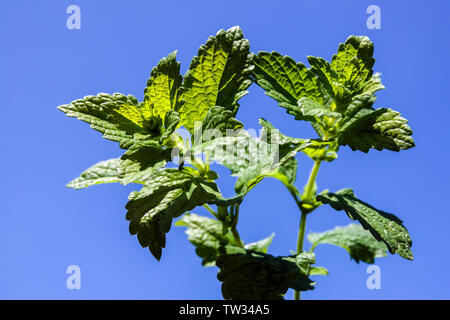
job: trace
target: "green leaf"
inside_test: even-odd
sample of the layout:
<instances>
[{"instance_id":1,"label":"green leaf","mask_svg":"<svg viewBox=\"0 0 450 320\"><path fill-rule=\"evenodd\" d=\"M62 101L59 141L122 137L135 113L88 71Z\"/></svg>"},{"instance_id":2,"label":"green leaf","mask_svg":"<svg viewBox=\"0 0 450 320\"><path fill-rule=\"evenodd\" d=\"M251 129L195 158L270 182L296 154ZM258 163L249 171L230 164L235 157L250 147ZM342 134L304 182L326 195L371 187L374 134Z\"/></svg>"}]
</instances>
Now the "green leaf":
<instances>
[{"instance_id":1,"label":"green leaf","mask_svg":"<svg viewBox=\"0 0 450 320\"><path fill-rule=\"evenodd\" d=\"M187 172L175 169L166 169L158 172L139 192L132 192L129 197L129 201L126 206L127 211L128 210L126 218L130 221L130 234L137 234L138 239L142 247L148 247L155 258L159 260L166 243L166 238L165 234L170 230L172 220L197 206L202 205L215 198L216 194L209 192L208 190L218 191L215 183L206 181L199 176L195 176Z\"/></svg>"},{"instance_id":2,"label":"green leaf","mask_svg":"<svg viewBox=\"0 0 450 320\"><path fill-rule=\"evenodd\" d=\"M102 161L98 163L86 170L78 177L67 184L67 187L78 189L86 188L87 187L98 184L120 182L119 176L121 160L119 159L109 159L111 160Z\"/></svg>"},{"instance_id":3,"label":"green leaf","mask_svg":"<svg viewBox=\"0 0 450 320\"><path fill-rule=\"evenodd\" d=\"M101 93L96 96L87 96L82 99L75 100L69 104L59 106L58 109L67 114L67 116L76 118L90 124L90 127L102 133L104 138L121 143L120 147L126 149L134 143L133 135L139 128L135 123L129 120L125 119L121 129L118 128L118 124L114 121L113 116L115 112L114 110L124 106L138 106L137 99L131 96L127 96L117 93L112 95Z\"/></svg>"},{"instance_id":4,"label":"green leaf","mask_svg":"<svg viewBox=\"0 0 450 320\"><path fill-rule=\"evenodd\" d=\"M175 131L180 123L181 119L177 111L171 109L167 111L165 115L164 124L164 131L161 136L159 140L160 145L161 144L166 144L167 141Z\"/></svg>"},{"instance_id":5,"label":"green leaf","mask_svg":"<svg viewBox=\"0 0 450 320\"><path fill-rule=\"evenodd\" d=\"M302 152L315 161L319 160L322 161L326 161L330 162L334 160L338 157L337 152L339 148L338 142L333 140L329 141L315 140L310 140L310 145L302 150Z\"/></svg>"},{"instance_id":6,"label":"green leaf","mask_svg":"<svg viewBox=\"0 0 450 320\"><path fill-rule=\"evenodd\" d=\"M245 249L258 252L267 253L268 251L268 249L272 242L275 235L275 233L272 233L270 236L261 240L247 244L245 245Z\"/></svg>"},{"instance_id":7,"label":"green leaf","mask_svg":"<svg viewBox=\"0 0 450 320\"><path fill-rule=\"evenodd\" d=\"M338 119L340 118L340 114L332 111L329 107L321 104L307 97L302 97L298 102L299 110L303 117L296 117L297 120L301 120L316 121L317 118L323 118L324 116L337 118Z\"/></svg>"},{"instance_id":8,"label":"green leaf","mask_svg":"<svg viewBox=\"0 0 450 320\"><path fill-rule=\"evenodd\" d=\"M230 231L223 235L222 225L219 221L194 214L185 214L180 220L175 223L176 226L183 226L187 227L186 234L188 235L188 239L196 248L196 252L199 257L203 259L201 264L204 266L214 266L219 254L219 248L223 245L234 244L234 240Z\"/></svg>"},{"instance_id":9,"label":"green leaf","mask_svg":"<svg viewBox=\"0 0 450 320\"><path fill-rule=\"evenodd\" d=\"M215 106L221 106L233 112L233 117L239 108L238 100L247 93L246 89L250 86L251 82L249 75L252 69L252 55L249 50L249 41L243 38L243 33L239 27L234 27L226 31L220 30L215 37L210 37L206 43L200 47L198 54L192 61L189 69L185 76L183 83L184 92L183 99L185 103L180 109L181 122L192 134L195 121L201 121L206 115L209 109Z\"/></svg>"},{"instance_id":10,"label":"green leaf","mask_svg":"<svg viewBox=\"0 0 450 320\"><path fill-rule=\"evenodd\" d=\"M314 262L314 255L309 253L302 253L296 256L286 257L277 257L259 252L256 252L233 246L221 247L221 254L216 263L220 270L217 276L222 283L222 294L225 299L240 300L280 300L289 288L301 291L309 290L313 289L313 282L308 278L311 266Z\"/></svg>"},{"instance_id":11,"label":"green leaf","mask_svg":"<svg viewBox=\"0 0 450 320\"><path fill-rule=\"evenodd\" d=\"M367 230L374 236L376 240L384 242L392 254L397 253L405 259L413 260L413 256L410 249L412 241L407 230L403 225L400 219L393 215L377 209L362 201L356 198L351 189L343 189L334 193L328 192L317 195L317 200L329 205L336 210L344 210L352 220L357 220L362 224L363 228Z\"/></svg>"},{"instance_id":12,"label":"green leaf","mask_svg":"<svg viewBox=\"0 0 450 320\"><path fill-rule=\"evenodd\" d=\"M372 68L375 62L373 57L374 47L372 42L365 36L350 36L345 43L339 45L338 53L334 55L331 62L331 66L337 73L339 77L339 82L350 88L358 88L362 82L363 83L371 78L373 74Z\"/></svg>"},{"instance_id":13,"label":"green leaf","mask_svg":"<svg viewBox=\"0 0 450 320\"><path fill-rule=\"evenodd\" d=\"M385 108L381 108L376 110L362 109L343 125L340 129L338 135L339 144L344 145L349 145L352 150L359 150L367 153L371 148L378 150L387 149L394 151L398 151L408 149L415 146L413 138L411 136L413 132L407 124L407 120L401 117L399 113L393 110Z\"/></svg>"},{"instance_id":14,"label":"green leaf","mask_svg":"<svg viewBox=\"0 0 450 320\"><path fill-rule=\"evenodd\" d=\"M363 261L367 263L374 263L374 258L383 257L387 255L387 248L385 244L376 240L369 232L363 229L360 225L354 224L350 224L344 227L336 227L335 229L319 233L311 233L308 235L308 239L312 244L311 250L314 250L315 247L320 244L329 244L339 246L345 249L349 252L351 258L355 260L356 262Z\"/></svg>"},{"instance_id":15,"label":"green leaf","mask_svg":"<svg viewBox=\"0 0 450 320\"><path fill-rule=\"evenodd\" d=\"M378 74L374 75L372 69L375 62L373 55L374 48L372 43L367 36L350 36L345 43L339 45L338 53L333 56L331 63L322 58L312 57L308 57L312 72L315 73L327 92L335 101L339 110L341 103L345 105L347 101L356 95L363 93L372 94L379 90L384 88L381 82Z\"/></svg>"},{"instance_id":16,"label":"green leaf","mask_svg":"<svg viewBox=\"0 0 450 320\"><path fill-rule=\"evenodd\" d=\"M252 74L257 84L265 90L267 95L278 101L280 106L285 107L290 114L292 110L297 110L297 101L304 96L318 102L322 102L322 94L319 88L315 75L311 72L300 62L296 62L289 56L283 56L277 52L267 53L269 52L259 52L254 61L255 68Z\"/></svg>"},{"instance_id":17,"label":"green leaf","mask_svg":"<svg viewBox=\"0 0 450 320\"><path fill-rule=\"evenodd\" d=\"M254 138L243 134L229 137L218 138L203 144L194 149L194 153L204 152L210 154L210 159L225 166L231 170L233 175L239 177L236 182L235 189L238 194L245 194L260 182L264 177L272 177L277 179L284 183L289 188L296 189L292 184L294 182L296 173L296 161L294 158L297 153L309 145L307 140L290 138L281 134L276 130L266 121L262 119L261 122L265 128L260 138Z\"/></svg>"},{"instance_id":18,"label":"green leaf","mask_svg":"<svg viewBox=\"0 0 450 320\"><path fill-rule=\"evenodd\" d=\"M312 276L315 275L328 275L329 273L329 272L326 268L322 267L311 267L310 275Z\"/></svg>"},{"instance_id":19,"label":"green leaf","mask_svg":"<svg viewBox=\"0 0 450 320\"><path fill-rule=\"evenodd\" d=\"M125 185L132 182L145 183L164 166L171 158L171 149L162 149L158 142L153 139L147 139L130 147L121 157L122 163L121 161L120 174L121 182Z\"/></svg>"},{"instance_id":20,"label":"green leaf","mask_svg":"<svg viewBox=\"0 0 450 320\"><path fill-rule=\"evenodd\" d=\"M214 106L209 109L205 117L202 121L202 126L198 128L195 128L194 138L200 141L194 141L194 145L220 137L227 133L227 130L235 130L243 128L243 124L233 117L233 112L221 106Z\"/></svg>"},{"instance_id":21,"label":"green leaf","mask_svg":"<svg viewBox=\"0 0 450 320\"><path fill-rule=\"evenodd\" d=\"M142 107L143 111L146 114L165 119L166 113L170 110L178 111L181 106L180 95L181 97L181 91L182 77L180 74L180 63L176 61L176 51L166 57L161 59L156 67L153 68L151 72L151 77L148 79L147 86L144 91L144 101Z\"/></svg>"}]
</instances>

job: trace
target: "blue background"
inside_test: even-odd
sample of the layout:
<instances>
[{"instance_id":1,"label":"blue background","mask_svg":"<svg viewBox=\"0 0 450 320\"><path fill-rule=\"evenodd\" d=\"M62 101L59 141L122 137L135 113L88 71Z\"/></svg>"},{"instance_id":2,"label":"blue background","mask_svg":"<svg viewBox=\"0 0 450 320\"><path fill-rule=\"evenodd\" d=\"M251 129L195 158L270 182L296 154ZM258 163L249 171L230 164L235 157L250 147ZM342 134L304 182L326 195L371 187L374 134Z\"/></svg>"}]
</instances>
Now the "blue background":
<instances>
[{"instance_id":1,"label":"blue background","mask_svg":"<svg viewBox=\"0 0 450 320\"><path fill-rule=\"evenodd\" d=\"M56 107L88 94L122 92L142 99L144 87L152 67L164 56L178 48L183 74L200 45L219 29L240 25L254 52L276 50L305 63L307 54L329 58L350 34L367 35L375 42L375 71L381 72L387 90L380 92L376 107L391 107L398 110L410 121L417 147L400 153L371 151L368 155L342 148L338 160L322 166L318 178L319 190L352 187L360 198L403 219L413 239L414 263L395 255L377 260L382 272L381 290L366 289L367 265L354 263L343 249L325 245L317 248L317 265L329 267L330 276L314 278L319 281L316 290L301 295L306 299L449 299L449 239L448 180L450 98L448 78L450 71L449 52L448 1L364 1L360 0L332 1L269 1L265 0L191 1L18 1L2 1L0 16L0 40L1 140L0 299L221 299L220 286L216 278L216 268L203 269L181 227L173 227L160 263L139 245L135 236L129 236L124 207L128 194L136 186L104 185L76 191L65 188L65 184L86 168L98 161L119 156L121 152L116 143L105 140L83 122L67 118ZM299 218L297 208L287 192L277 180L266 179L250 193L241 208L240 231L245 240L254 241L277 232L270 252L277 255L287 254L295 248ZM254 84L248 96L242 99L238 117L249 128L258 128L258 118L263 116L291 136L312 137L314 133L306 123L296 121ZM323 206L308 218L307 231L323 231L349 222L345 214ZM66 267L72 264L80 265L82 274L82 290L66 290ZM366 28L367 6L378 3L382 14L382 30L370 30ZM71 3L81 7L81 30L66 29L66 9ZM312 165L309 159L299 156L298 187L302 187ZM234 178L221 179L221 187L230 195ZM223 177L227 170L219 170ZM197 213L207 214L202 208Z\"/></svg>"}]
</instances>

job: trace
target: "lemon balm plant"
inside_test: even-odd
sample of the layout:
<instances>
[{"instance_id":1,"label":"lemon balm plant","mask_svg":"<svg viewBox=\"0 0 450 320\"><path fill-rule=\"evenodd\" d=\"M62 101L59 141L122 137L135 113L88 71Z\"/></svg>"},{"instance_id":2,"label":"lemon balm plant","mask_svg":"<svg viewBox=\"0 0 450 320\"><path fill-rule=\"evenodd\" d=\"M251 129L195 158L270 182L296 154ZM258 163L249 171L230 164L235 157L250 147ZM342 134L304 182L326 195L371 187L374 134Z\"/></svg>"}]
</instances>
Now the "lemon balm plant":
<instances>
[{"instance_id":1,"label":"lemon balm plant","mask_svg":"<svg viewBox=\"0 0 450 320\"><path fill-rule=\"evenodd\" d=\"M328 275L327 268L315 266L315 247L320 244L331 244L344 248L356 262L373 263L375 258L386 256L389 251L412 261L411 239L401 220L358 199L351 189L317 192L316 178L321 164L335 160L340 147L347 146L356 151L367 152L371 149L399 151L413 147L412 131L398 112L387 108L374 108L377 90L384 89L378 74L374 74L373 44L367 37L351 35L329 62L322 58L308 57L309 67L277 52L251 54L248 41L237 26L226 31L221 30L201 46L185 75L181 75L175 52L162 59L152 71L141 102L129 95L100 93L96 96L88 96L58 108L68 115L89 123L92 128L102 133L104 138L118 142L124 152L121 157L97 163L67 185L79 189L102 183L141 184L140 190L131 193L126 207L130 233L159 260L166 245L166 236L175 218L181 217L175 224L186 228L189 241L194 245L203 265L219 267L218 278L222 283L222 294L225 299L282 299L289 288L295 289L295 299L300 299L300 292L313 289L315 285L310 275ZM238 232L239 207L247 195L265 176L279 179L292 196L299 210L299 224L297 250L283 256L272 256L268 252L273 236L251 243L245 243ZM296 120L310 122L318 136L310 139L289 137L281 133L266 120L260 119L261 128L259 137L250 134L236 118L240 100L254 81ZM320 233L309 234L310 250L305 250L304 240L307 216L323 205L346 213L349 218L358 222ZM224 197L217 184L218 176L211 164L220 164L230 169L232 175L237 177L234 196ZM295 156L300 151L312 159L312 170L302 192L296 187L297 162ZM205 207L209 217L189 212L197 207ZM182 127L189 133L183 134Z\"/></svg>"}]
</instances>

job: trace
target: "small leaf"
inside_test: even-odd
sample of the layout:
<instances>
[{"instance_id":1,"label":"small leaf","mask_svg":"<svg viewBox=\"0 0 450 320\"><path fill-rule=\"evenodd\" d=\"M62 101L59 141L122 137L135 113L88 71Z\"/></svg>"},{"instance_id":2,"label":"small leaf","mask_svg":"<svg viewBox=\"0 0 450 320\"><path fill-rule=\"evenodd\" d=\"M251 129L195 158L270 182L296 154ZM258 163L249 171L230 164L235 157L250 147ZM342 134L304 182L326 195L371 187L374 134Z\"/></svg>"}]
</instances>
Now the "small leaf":
<instances>
[{"instance_id":1,"label":"small leaf","mask_svg":"<svg viewBox=\"0 0 450 320\"><path fill-rule=\"evenodd\" d=\"M329 205L336 210L344 210L352 220L357 220L362 224L363 228L367 230L374 236L376 240L384 242L392 254L397 253L405 259L413 260L413 256L410 249L412 241L406 228L403 226L402 221L393 215L377 209L362 201L356 198L351 189L343 189L334 193L328 192L317 195L317 200Z\"/></svg>"},{"instance_id":2,"label":"small leaf","mask_svg":"<svg viewBox=\"0 0 450 320\"><path fill-rule=\"evenodd\" d=\"M109 183L120 182L119 174L120 170L120 159L109 159L111 160L102 161L98 163L86 170L78 177L67 184L67 188L68 187L76 189L80 189L88 187L94 185L104 183Z\"/></svg>"},{"instance_id":3,"label":"small leaf","mask_svg":"<svg viewBox=\"0 0 450 320\"><path fill-rule=\"evenodd\" d=\"M315 275L328 275L329 273L329 272L326 268L322 267L311 267L310 275L312 276Z\"/></svg>"},{"instance_id":4,"label":"small leaf","mask_svg":"<svg viewBox=\"0 0 450 320\"><path fill-rule=\"evenodd\" d=\"M245 245L245 249L258 252L267 253L268 249L272 242L275 235L273 232L269 237L263 239L256 242L250 243Z\"/></svg>"},{"instance_id":5,"label":"small leaf","mask_svg":"<svg viewBox=\"0 0 450 320\"><path fill-rule=\"evenodd\" d=\"M314 255L309 253L302 253L296 256L286 257L276 257L263 253L250 251L245 249L232 246L221 247L221 254L216 263L220 270L217 276L222 283L222 294L225 299L240 300L280 300L289 288L301 291L309 290L313 289L313 282L308 278L311 267L310 266L314 261Z\"/></svg>"},{"instance_id":6,"label":"small leaf","mask_svg":"<svg viewBox=\"0 0 450 320\"><path fill-rule=\"evenodd\" d=\"M360 260L368 263L374 263L374 258L383 257L387 255L387 248L385 244L376 240L369 232L363 229L360 225L354 224L350 224L344 227L336 227L335 229L319 233L311 233L308 235L308 239L312 244L311 250L314 250L315 247L320 244L330 244L342 247L348 251L352 260L353 258L358 264Z\"/></svg>"},{"instance_id":7,"label":"small leaf","mask_svg":"<svg viewBox=\"0 0 450 320\"><path fill-rule=\"evenodd\" d=\"M226 31L220 30L215 37L210 37L206 43L199 48L198 55L192 61L189 70L186 74L183 83L184 92L183 97L185 104L180 108L181 124L193 133L194 121L201 121L206 115L209 109L215 106L221 106L231 111L235 115L239 107L238 100L247 93L246 89L250 86L251 82L249 75L252 69L252 55L249 50L249 44L248 40L244 39L240 27L234 27Z\"/></svg>"},{"instance_id":8,"label":"small leaf","mask_svg":"<svg viewBox=\"0 0 450 320\"><path fill-rule=\"evenodd\" d=\"M164 166L171 158L171 149L162 149L158 142L154 139L147 139L130 147L121 157L122 163L121 161L120 174L121 182L126 185L126 184L134 182L145 183Z\"/></svg>"},{"instance_id":9,"label":"small leaf","mask_svg":"<svg viewBox=\"0 0 450 320\"><path fill-rule=\"evenodd\" d=\"M228 232L224 235L222 231L222 224L218 221L194 214L185 214L180 220L175 223L176 226L183 226L187 227L186 234L188 235L188 239L196 248L196 252L199 257L203 259L201 264L204 266L214 266L219 254L219 248L223 245L234 244L234 240L231 232Z\"/></svg>"}]
</instances>

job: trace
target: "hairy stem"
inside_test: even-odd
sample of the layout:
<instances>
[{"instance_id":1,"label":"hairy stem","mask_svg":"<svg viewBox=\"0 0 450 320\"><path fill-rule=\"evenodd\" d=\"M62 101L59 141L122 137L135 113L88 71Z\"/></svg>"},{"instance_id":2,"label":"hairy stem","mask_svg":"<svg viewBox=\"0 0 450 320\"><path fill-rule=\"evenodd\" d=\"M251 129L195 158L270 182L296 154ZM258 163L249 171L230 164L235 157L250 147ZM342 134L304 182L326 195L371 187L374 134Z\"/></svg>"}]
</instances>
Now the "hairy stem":
<instances>
[{"instance_id":1,"label":"hairy stem","mask_svg":"<svg viewBox=\"0 0 450 320\"><path fill-rule=\"evenodd\" d=\"M305 188L305 192L302 200L306 203L310 202L312 200L315 181L316 179L321 162L320 160L316 160L310 174L307 184ZM301 253L303 250L304 234L305 236L306 218L308 213L300 204L301 217L298 235L297 246L297 254ZM294 300L300 300L300 291L294 291Z\"/></svg>"}]
</instances>

